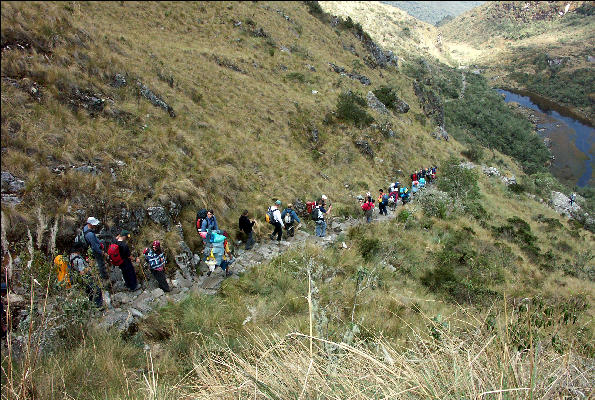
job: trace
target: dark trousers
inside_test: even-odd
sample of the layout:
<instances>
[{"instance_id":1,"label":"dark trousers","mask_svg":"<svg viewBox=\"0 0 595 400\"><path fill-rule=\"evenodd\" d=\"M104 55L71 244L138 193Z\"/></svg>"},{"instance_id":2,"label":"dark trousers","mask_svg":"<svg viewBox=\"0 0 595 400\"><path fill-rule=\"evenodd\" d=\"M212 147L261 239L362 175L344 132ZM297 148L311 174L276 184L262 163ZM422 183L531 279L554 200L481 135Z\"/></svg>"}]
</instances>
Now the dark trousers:
<instances>
[{"instance_id":1,"label":"dark trousers","mask_svg":"<svg viewBox=\"0 0 595 400\"><path fill-rule=\"evenodd\" d=\"M134 290L137 286L137 277L131 262L129 259L126 259L120 267L125 283L126 287L130 289L130 290Z\"/></svg>"},{"instance_id":2,"label":"dark trousers","mask_svg":"<svg viewBox=\"0 0 595 400\"><path fill-rule=\"evenodd\" d=\"M272 234L271 235L271 239L274 239L276 233L277 237L276 241L281 241L282 235L282 224L276 221L273 224L275 228Z\"/></svg>"},{"instance_id":3,"label":"dark trousers","mask_svg":"<svg viewBox=\"0 0 595 400\"><path fill-rule=\"evenodd\" d=\"M89 300L90 301L94 302L94 303L97 308L101 308L103 305L103 301L102 292L100 288L95 283L91 282L86 282L85 285L85 291L88 296Z\"/></svg>"},{"instance_id":4,"label":"dark trousers","mask_svg":"<svg viewBox=\"0 0 595 400\"><path fill-rule=\"evenodd\" d=\"M293 237L295 233L294 221L290 223L285 223L285 228L288 236Z\"/></svg>"},{"instance_id":5,"label":"dark trousers","mask_svg":"<svg viewBox=\"0 0 595 400\"><path fill-rule=\"evenodd\" d=\"M381 201L379 204L379 211L380 215L385 214L383 215L387 215L387 210L386 205L384 205Z\"/></svg>"},{"instance_id":6,"label":"dark trousers","mask_svg":"<svg viewBox=\"0 0 595 400\"><path fill-rule=\"evenodd\" d=\"M159 288L160 288L165 292L169 292L170 288L167 281L166 276L163 270L151 270L153 277L157 280Z\"/></svg>"},{"instance_id":7,"label":"dark trousers","mask_svg":"<svg viewBox=\"0 0 595 400\"><path fill-rule=\"evenodd\" d=\"M245 247L246 250L249 250L254 246L253 231L251 231L248 233L244 232L244 234L247 238L246 244Z\"/></svg>"},{"instance_id":8,"label":"dark trousers","mask_svg":"<svg viewBox=\"0 0 595 400\"><path fill-rule=\"evenodd\" d=\"M99 273L102 279L109 279L109 276L106 269L105 264L104 258L103 254L101 254L93 253Z\"/></svg>"}]
</instances>

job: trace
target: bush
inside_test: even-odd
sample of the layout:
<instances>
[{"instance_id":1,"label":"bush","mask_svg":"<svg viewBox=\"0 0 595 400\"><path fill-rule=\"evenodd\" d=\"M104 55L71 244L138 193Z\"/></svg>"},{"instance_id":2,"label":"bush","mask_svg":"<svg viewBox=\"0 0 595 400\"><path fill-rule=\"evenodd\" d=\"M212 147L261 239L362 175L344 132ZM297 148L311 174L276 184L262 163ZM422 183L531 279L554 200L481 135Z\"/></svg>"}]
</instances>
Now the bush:
<instances>
[{"instance_id":1,"label":"bush","mask_svg":"<svg viewBox=\"0 0 595 400\"><path fill-rule=\"evenodd\" d=\"M432 187L429 187L417 194L418 200L421 205L423 211L426 216L436 217L444 219L452 215L455 210L455 206L452 198L446 193L438 190Z\"/></svg>"},{"instance_id":2,"label":"bush","mask_svg":"<svg viewBox=\"0 0 595 400\"><path fill-rule=\"evenodd\" d=\"M452 157L440 168L441 172L441 177L438 181L438 185L439 189L447 193L452 197L461 199L464 202L473 200L479 198L479 187L477 182L478 178L477 174L474 170L461 167L459 161L454 157Z\"/></svg>"},{"instance_id":3,"label":"bush","mask_svg":"<svg viewBox=\"0 0 595 400\"><path fill-rule=\"evenodd\" d=\"M358 246L360 253L365 260L370 260L373 256L377 254L380 249L380 240L376 238L368 238L364 237L358 244Z\"/></svg>"},{"instance_id":4,"label":"bush","mask_svg":"<svg viewBox=\"0 0 595 400\"><path fill-rule=\"evenodd\" d=\"M367 104L365 99L359 94L349 91L340 94L338 98L336 115L338 119L342 120L351 121L357 126L361 128L370 125L374 120L372 116L365 111L362 107L366 107Z\"/></svg>"},{"instance_id":5,"label":"bush","mask_svg":"<svg viewBox=\"0 0 595 400\"><path fill-rule=\"evenodd\" d=\"M513 217L507 219L508 224L498 227L492 227L493 236L506 238L508 240L517 243L521 249L530 255L536 257L540 255L541 250L536 244L537 240L536 236L532 234L531 229L528 223L519 217Z\"/></svg>"},{"instance_id":6,"label":"bush","mask_svg":"<svg viewBox=\"0 0 595 400\"><path fill-rule=\"evenodd\" d=\"M397 218L398 222L405 223L410 218L412 214L407 210L403 209L398 215Z\"/></svg>"},{"instance_id":7,"label":"bush","mask_svg":"<svg viewBox=\"0 0 595 400\"><path fill-rule=\"evenodd\" d=\"M464 156L471 161L476 163L480 162L483 158L484 154L484 150L483 147L476 143L472 143L467 149L460 153Z\"/></svg>"}]
</instances>

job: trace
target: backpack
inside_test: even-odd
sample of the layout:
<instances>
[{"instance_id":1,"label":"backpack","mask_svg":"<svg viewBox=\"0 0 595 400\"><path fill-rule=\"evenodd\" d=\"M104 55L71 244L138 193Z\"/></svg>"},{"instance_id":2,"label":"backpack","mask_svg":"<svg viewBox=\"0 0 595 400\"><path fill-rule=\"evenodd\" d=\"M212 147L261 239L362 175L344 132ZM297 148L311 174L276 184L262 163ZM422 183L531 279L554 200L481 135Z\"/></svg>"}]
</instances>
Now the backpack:
<instances>
[{"instance_id":1,"label":"backpack","mask_svg":"<svg viewBox=\"0 0 595 400\"><path fill-rule=\"evenodd\" d=\"M321 214L323 214L322 213L319 208L313 208L310 214L311 218L313 221L317 221L323 218Z\"/></svg>"},{"instance_id":2,"label":"backpack","mask_svg":"<svg viewBox=\"0 0 595 400\"><path fill-rule=\"evenodd\" d=\"M107 251L110 261L114 266L118 266L122 265L124 261L121 256L119 251L119 247L115 242L108 247L108 251Z\"/></svg>"},{"instance_id":3,"label":"backpack","mask_svg":"<svg viewBox=\"0 0 595 400\"><path fill-rule=\"evenodd\" d=\"M383 205L387 205L389 201L389 196L386 194L385 193L382 197L382 203Z\"/></svg>"},{"instance_id":4,"label":"backpack","mask_svg":"<svg viewBox=\"0 0 595 400\"><path fill-rule=\"evenodd\" d=\"M74 242L74 246L79 248L81 249L83 253L86 252L89 247L89 244L85 237L85 235L83 229L79 229L75 237Z\"/></svg>"},{"instance_id":5,"label":"backpack","mask_svg":"<svg viewBox=\"0 0 595 400\"><path fill-rule=\"evenodd\" d=\"M392 205L393 204L395 203L395 199L394 196L390 196L388 199L388 204Z\"/></svg>"},{"instance_id":6,"label":"backpack","mask_svg":"<svg viewBox=\"0 0 595 400\"><path fill-rule=\"evenodd\" d=\"M270 224L274 224L274 218L273 211L271 207L269 207L265 216L265 218L266 222Z\"/></svg>"},{"instance_id":7,"label":"backpack","mask_svg":"<svg viewBox=\"0 0 595 400\"><path fill-rule=\"evenodd\" d=\"M70 266L63 255L57 255L54 259L54 264L56 267L57 275L57 279L59 283L64 284L66 288L70 288L71 284L69 276L69 270Z\"/></svg>"},{"instance_id":8,"label":"backpack","mask_svg":"<svg viewBox=\"0 0 595 400\"><path fill-rule=\"evenodd\" d=\"M292 223L293 219L293 218L290 212L286 212L284 219L284 223L288 224Z\"/></svg>"},{"instance_id":9,"label":"backpack","mask_svg":"<svg viewBox=\"0 0 595 400\"><path fill-rule=\"evenodd\" d=\"M308 214L311 214L313 209L315 208L316 204L316 202L307 202L306 205L306 210Z\"/></svg>"},{"instance_id":10,"label":"backpack","mask_svg":"<svg viewBox=\"0 0 595 400\"><path fill-rule=\"evenodd\" d=\"M207 215L207 210L203 208L204 209L200 209L197 213L196 220L196 226L197 232L200 232L202 223L203 220L206 219Z\"/></svg>"}]
</instances>

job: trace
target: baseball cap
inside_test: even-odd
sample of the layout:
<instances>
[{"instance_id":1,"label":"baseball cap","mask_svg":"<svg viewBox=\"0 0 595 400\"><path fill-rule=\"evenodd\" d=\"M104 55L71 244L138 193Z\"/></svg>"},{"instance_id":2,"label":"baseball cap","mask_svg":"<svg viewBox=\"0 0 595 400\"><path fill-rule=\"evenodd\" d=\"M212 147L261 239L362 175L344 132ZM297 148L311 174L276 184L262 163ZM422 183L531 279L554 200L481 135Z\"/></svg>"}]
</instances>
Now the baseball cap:
<instances>
[{"instance_id":1,"label":"baseball cap","mask_svg":"<svg viewBox=\"0 0 595 400\"><path fill-rule=\"evenodd\" d=\"M96 226L100 224L100 221L94 217L89 217L87 220L87 224L89 224L93 226Z\"/></svg>"},{"instance_id":2,"label":"baseball cap","mask_svg":"<svg viewBox=\"0 0 595 400\"><path fill-rule=\"evenodd\" d=\"M127 230L123 229L122 231L121 229L120 236L126 237L130 237L130 232Z\"/></svg>"},{"instance_id":3,"label":"baseball cap","mask_svg":"<svg viewBox=\"0 0 595 400\"><path fill-rule=\"evenodd\" d=\"M327 200L327 196L323 194L321 197L323 200Z\"/></svg>"},{"instance_id":4,"label":"baseball cap","mask_svg":"<svg viewBox=\"0 0 595 400\"><path fill-rule=\"evenodd\" d=\"M282 204L280 200L278 200L274 203L277 205L281 205Z\"/></svg>"}]
</instances>

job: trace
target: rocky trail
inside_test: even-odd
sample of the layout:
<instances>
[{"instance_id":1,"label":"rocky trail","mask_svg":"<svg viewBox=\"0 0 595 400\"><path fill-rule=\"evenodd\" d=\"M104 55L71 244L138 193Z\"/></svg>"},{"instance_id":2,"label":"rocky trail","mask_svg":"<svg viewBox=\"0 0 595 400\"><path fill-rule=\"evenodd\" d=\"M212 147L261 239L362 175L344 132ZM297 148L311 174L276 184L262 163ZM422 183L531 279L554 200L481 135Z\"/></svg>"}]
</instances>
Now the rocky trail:
<instances>
[{"instance_id":1,"label":"rocky trail","mask_svg":"<svg viewBox=\"0 0 595 400\"><path fill-rule=\"evenodd\" d=\"M334 245L347 246L342 243L336 243L338 236L348 231L350 227L365 223L365 218L352 218L342 219L337 217L331 218L332 222L327 229L327 235L323 238L317 237L303 226L296 230L295 236L279 242L267 239L256 243L251 250L243 250L243 244L236 246L234 261L230 267L231 276L225 277L225 272L218 268L209 276L206 275L208 268L198 254L194 254L194 265L199 265L200 275L190 272L189 268L181 268L177 270L174 277L170 281L171 292L166 293L158 287L155 279L149 278L142 283L144 287L135 292L130 292L125 289L122 279L120 270L115 267L112 271L111 281L116 281L110 291L115 293L111 295L103 295L108 307L99 321L99 326L106 328L115 328L123 332L131 331L136 323L144 318L154 309L164 306L169 302L179 302L190 293L195 293L212 295L216 294L225 279L238 279L240 274L261 264L268 262L279 255L291 249L302 248L309 244L319 245L325 247ZM403 206L399 206L393 211L388 210L388 215L380 215L376 209L372 223L385 221L393 219Z\"/></svg>"}]
</instances>

